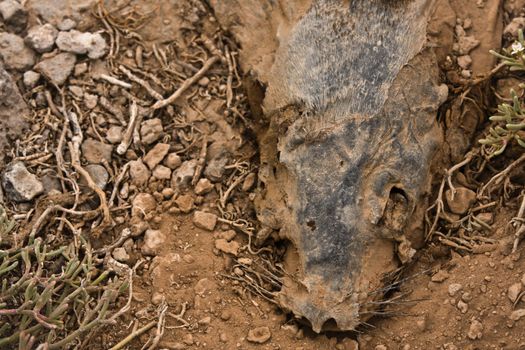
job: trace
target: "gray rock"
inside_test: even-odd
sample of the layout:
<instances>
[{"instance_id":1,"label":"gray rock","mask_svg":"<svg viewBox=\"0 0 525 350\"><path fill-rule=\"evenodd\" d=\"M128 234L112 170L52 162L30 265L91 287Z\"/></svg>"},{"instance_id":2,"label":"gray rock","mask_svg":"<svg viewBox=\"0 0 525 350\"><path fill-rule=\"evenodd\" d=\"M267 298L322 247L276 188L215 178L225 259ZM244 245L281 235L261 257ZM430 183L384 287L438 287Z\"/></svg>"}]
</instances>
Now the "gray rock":
<instances>
[{"instance_id":1,"label":"gray rock","mask_svg":"<svg viewBox=\"0 0 525 350\"><path fill-rule=\"evenodd\" d=\"M131 183L139 187L145 185L148 181L151 175L150 171L144 163L140 160L132 161L130 163L130 170Z\"/></svg>"},{"instance_id":2,"label":"gray rock","mask_svg":"<svg viewBox=\"0 0 525 350\"><path fill-rule=\"evenodd\" d=\"M45 59L40 62L34 67L36 71L40 72L45 76L53 83L59 86L64 84L73 71L76 61L76 55L69 53L61 53L53 57Z\"/></svg>"},{"instance_id":3,"label":"gray rock","mask_svg":"<svg viewBox=\"0 0 525 350\"><path fill-rule=\"evenodd\" d=\"M163 128L161 120L158 118L153 118L142 122L140 130L140 134L142 142L148 145L160 139L163 133Z\"/></svg>"},{"instance_id":4,"label":"gray rock","mask_svg":"<svg viewBox=\"0 0 525 350\"><path fill-rule=\"evenodd\" d=\"M44 188L44 193L48 195L51 191L55 191L62 192L62 189L61 184L56 174L52 174L48 173L44 175L40 178L40 180Z\"/></svg>"},{"instance_id":5,"label":"gray rock","mask_svg":"<svg viewBox=\"0 0 525 350\"><path fill-rule=\"evenodd\" d=\"M223 175L224 175L225 170L225 166L226 166L228 162L228 158L226 157L218 157L213 159L207 164L207 165L204 172L205 176L211 180L212 181L217 182L221 180Z\"/></svg>"},{"instance_id":6,"label":"gray rock","mask_svg":"<svg viewBox=\"0 0 525 350\"><path fill-rule=\"evenodd\" d=\"M85 165L85 170L88 172L92 179L99 188L103 190L107 186L109 179L109 175L104 167L100 165L96 164L90 164L86 166Z\"/></svg>"},{"instance_id":7,"label":"gray rock","mask_svg":"<svg viewBox=\"0 0 525 350\"><path fill-rule=\"evenodd\" d=\"M4 21L8 26L9 28L16 32L20 32L24 30L26 26L28 17L27 12L20 3L14 0L5 0L0 3L0 13Z\"/></svg>"},{"instance_id":8,"label":"gray rock","mask_svg":"<svg viewBox=\"0 0 525 350\"><path fill-rule=\"evenodd\" d=\"M191 181L194 175L197 164L197 160L191 159L193 160L186 161L176 170L173 173L171 183L172 187L175 188L187 186Z\"/></svg>"},{"instance_id":9,"label":"gray rock","mask_svg":"<svg viewBox=\"0 0 525 350\"><path fill-rule=\"evenodd\" d=\"M4 32L0 34L0 54L2 57L6 68L21 71L29 70L35 63L35 56L33 51L25 45L24 41L21 37L14 34Z\"/></svg>"},{"instance_id":10,"label":"gray rock","mask_svg":"<svg viewBox=\"0 0 525 350\"><path fill-rule=\"evenodd\" d=\"M2 185L8 197L17 202L25 202L30 201L44 192L44 187L38 178L34 174L30 173L22 162L16 162L8 165L2 177Z\"/></svg>"},{"instance_id":11,"label":"gray rock","mask_svg":"<svg viewBox=\"0 0 525 350\"><path fill-rule=\"evenodd\" d=\"M130 259L130 257L126 251L126 249L122 247L117 247L119 248L115 248L112 253L114 259L120 262L128 262Z\"/></svg>"},{"instance_id":12,"label":"gray rock","mask_svg":"<svg viewBox=\"0 0 525 350\"><path fill-rule=\"evenodd\" d=\"M41 75L38 73L31 70L27 71L23 74L23 82L25 86L29 89L31 89L35 87L40 79Z\"/></svg>"},{"instance_id":13,"label":"gray rock","mask_svg":"<svg viewBox=\"0 0 525 350\"><path fill-rule=\"evenodd\" d=\"M10 75L4 69L0 67L0 150L2 150L12 142L14 138L18 137L27 126L27 120L20 117L24 115L29 115L29 109L27 105ZM3 162L6 152L0 151L0 162Z\"/></svg>"},{"instance_id":14,"label":"gray rock","mask_svg":"<svg viewBox=\"0 0 525 350\"><path fill-rule=\"evenodd\" d=\"M158 255L161 249L165 244L165 238L160 230L155 230L149 229L145 232L143 245L141 249L142 254L152 256Z\"/></svg>"},{"instance_id":15,"label":"gray rock","mask_svg":"<svg viewBox=\"0 0 525 350\"><path fill-rule=\"evenodd\" d=\"M519 30L525 28L525 17L516 17L512 19L512 20L505 28L503 32L504 35L508 35L514 37L512 38L517 38Z\"/></svg>"},{"instance_id":16,"label":"gray rock","mask_svg":"<svg viewBox=\"0 0 525 350\"><path fill-rule=\"evenodd\" d=\"M40 53L48 52L52 50L56 39L58 34L58 30L49 23L47 24L35 26L29 29L27 36L25 38L25 43L30 47L36 51Z\"/></svg>"},{"instance_id":17,"label":"gray rock","mask_svg":"<svg viewBox=\"0 0 525 350\"><path fill-rule=\"evenodd\" d=\"M80 32L76 30L66 31L59 32L56 41L56 43L60 50L77 54L87 54L90 59L97 59L103 57L107 52L108 47L106 42L102 35L98 33Z\"/></svg>"},{"instance_id":18,"label":"gray rock","mask_svg":"<svg viewBox=\"0 0 525 350\"><path fill-rule=\"evenodd\" d=\"M58 27L60 25L67 19L73 20L79 25L77 26L86 28L90 25L94 23L94 18L90 14L97 0L31 0L26 2L25 7L32 16L40 18L43 23L50 23Z\"/></svg>"},{"instance_id":19,"label":"gray rock","mask_svg":"<svg viewBox=\"0 0 525 350\"><path fill-rule=\"evenodd\" d=\"M112 146L90 138L84 141L81 146L82 154L86 160L90 163L94 163L95 164L100 163L105 159L108 163L112 161L111 160L112 156L111 156L113 148Z\"/></svg>"}]
</instances>

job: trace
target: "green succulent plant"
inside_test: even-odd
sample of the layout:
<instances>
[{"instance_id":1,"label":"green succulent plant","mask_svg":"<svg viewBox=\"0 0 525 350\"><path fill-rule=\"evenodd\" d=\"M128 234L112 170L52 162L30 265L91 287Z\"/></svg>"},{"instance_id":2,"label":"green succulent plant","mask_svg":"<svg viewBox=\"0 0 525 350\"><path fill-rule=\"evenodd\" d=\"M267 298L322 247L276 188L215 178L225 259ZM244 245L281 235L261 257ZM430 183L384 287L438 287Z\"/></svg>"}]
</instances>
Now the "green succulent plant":
<instances>
[{"instance_id":1,"label":"green succulent plant","mask_svg":"<svg viewBox=\"0 0 525 350\"><path fill-rule=\"evenodd\" d=\"M489 118L493 123L485 137L479 140L485 153L490 157L493 157L503 153L509 144L515 142L520 146L525 148L525 110L522 99L514 90L511 90L512 103L503 103L499 105L497 113ZM503 64L507 65L511 71L525 71L525 41L523 31L519 29L518 40L513 43L510 48L503 49L501 54L491 50L492 54L501 59ZM519 87L525 87L523 83Z\"/></svg>"}]
</instances>

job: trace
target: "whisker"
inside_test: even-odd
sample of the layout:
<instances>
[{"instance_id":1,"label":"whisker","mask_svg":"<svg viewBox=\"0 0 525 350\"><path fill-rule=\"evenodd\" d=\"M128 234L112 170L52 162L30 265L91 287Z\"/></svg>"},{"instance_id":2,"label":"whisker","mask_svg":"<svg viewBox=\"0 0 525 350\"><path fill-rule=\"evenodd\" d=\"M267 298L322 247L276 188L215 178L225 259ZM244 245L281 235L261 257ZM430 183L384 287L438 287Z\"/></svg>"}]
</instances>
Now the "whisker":
<instances>
[{"instance_id":1,"label":"whisker","mask_svg":"<svg viewBox=\"0 0 525 350\"><path fill-rule=\"evenodd\" d=\"M361 322L360 326L361 325L365 326L367 327L376 329L375 328L377 327L369 323L365 322Z\"/></svg>"},{"instance_id":2,"label":"whisker","mask_svg":"<svg viewBox=\"0 0 525 350\"><path fill-rule=\"evenodd\" d=\"M415 299L395 300L390 300L384 301L372 302L368 303L368 304L381 305L389 305L404 304L417 303L423 301L427 301L431 299L429 298L423 298L419 299ZM367 304L363 304L366 305L368 305Z\"/></svg>"},{"instance_id":3,"label":"whisker","mask_svg":"<svg viewBox=\"0 0 525 350\"><path fill-rule=\"evenodd\" d=\"M361 313L362 315L366 315L385 316L390 316L394 317L399 316L417 316L416 314L408 313L400 311L394 310L396 311L370 311Z\"/></svg>"},{"instance_id":4,"label":"whisker","mask_svg":"<svg viewBox=\"0 0 525 350\"><path fill-rule=\"evenodd\" d=\"M369 292L368 294L369 296L375 294L383 292L386 292L395 288L399 286L400 284L413 279L419 276L427 273L431 271L433 269L429 268L422 271L413 275L407 277L394 282L389 285Z\"/></svg>"}]
</instances>

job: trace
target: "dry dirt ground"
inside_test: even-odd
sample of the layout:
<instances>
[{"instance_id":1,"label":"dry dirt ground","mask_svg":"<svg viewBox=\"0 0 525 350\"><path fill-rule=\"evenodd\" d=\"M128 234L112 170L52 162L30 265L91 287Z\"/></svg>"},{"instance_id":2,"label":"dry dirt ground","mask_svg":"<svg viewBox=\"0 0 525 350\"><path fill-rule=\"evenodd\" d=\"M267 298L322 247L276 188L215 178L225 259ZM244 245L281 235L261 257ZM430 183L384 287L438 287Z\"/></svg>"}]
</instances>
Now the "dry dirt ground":
<instances>
[{"instance_id":1,"label":"dry dirt ground","mask_svg":"<svg viewBox=\"0 0 525 350\"><path fill-rule=\"evenodd\" d=\"M89 349L109 349L133 334L122 348L139 349L150 346L162 349L450 349L525 349L525 297L525 260L522 245L512 254L513 230L508 224L520 208L524 182L523 163L490 195L496 203L470 201L468 215L480 217L485 225L473 227L481 238L472 241L445 238L452 233L461 236L471 223L439 226L439 235L417 252L415 262L408 267L398 288L391 292L392 303L355 332L316 334L275 305L271 296L280 288L281 260L285 246L259 230L252 201L257 190L258 153L254 130L239 64L239 49L231 33L222 30L209 5L199 0L161 1L108 1L102 6L93 1L33 0L23 1L28 24L5 20L1 29L4 66L28 106L24 106L17 93L9 93L8 112L0 112L2 129L0 172L6 172L11 161L21 161L43 186L29 203L13 201L4 185L4 203L8 216L16 219L15 238L24 240L32 229L47 241L72 241L79 230L91 241L94 248L112 247L107 253L99 253L100 266L125 279L130 267L134 267L130 308L115 321L85 333L68 346ZM525 25L523 1L443 1L437 17L448 24L455 40L469 35L482 42L470 52L459 54L435 32L444 80L452 93L442 112L444 120L459 109L461 117L470 114L455 102L474 79L487 75L497 62L487 52L510 43L513 35L502 31L516 17ZM26 38L25 48L17 48L3 34L14 33L24 39L32 26L49 23L64 30L72 19L80 32L101 32L107 44L104 57L63 45L36 52ZM518 90L519 80L500 72L483 83L476 116L484 120L507 95L510 87ZM453 175L454 185L475 190L520 155L510 152L478 174L481 162L472 162ZM98 208L104 192L113 226L97 231L106 223L102 218L80 217L57 211L38 223L45 208L53 204L72 205L72 195L65 200L64 193L82 193L74 202L84 214ZM82 136L80 164L105 191L96 191L82 177L82 169L72 167L71 148L78 133L73 122L63 122L64 108L77 116ZM148 113L146 107L169 96L190 80L192 84L167 106ZM72 52L69 62L59 62L50 73L38 63L61 52ZM0 312L0 339L9 338L17 328L2 326L14 321ZM112 311L127 305L127 290L118 297ZM450 123L479 136L484 130L471 130L467 117L465 123ZM3 78L2 92L13 88L8 78ZM18 340L3 345L6 350L18 348ZM42 75L32 82L29 69ZM53 80L69 69L65 81ZM131 115L139 119L134 128ZM4 239L2 245L17 244Z\"/></svg>"}]
</instances>

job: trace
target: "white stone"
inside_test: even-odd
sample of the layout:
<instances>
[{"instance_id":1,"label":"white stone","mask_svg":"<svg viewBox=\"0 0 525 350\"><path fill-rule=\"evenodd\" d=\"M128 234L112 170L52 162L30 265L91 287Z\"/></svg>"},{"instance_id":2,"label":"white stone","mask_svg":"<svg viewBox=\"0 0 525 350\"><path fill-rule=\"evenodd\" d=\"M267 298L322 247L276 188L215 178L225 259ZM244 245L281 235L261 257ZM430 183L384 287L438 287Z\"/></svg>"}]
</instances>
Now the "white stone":
<instances>
[{"instance_id":1,"label":"white stone","mask_svg":"<svg viewBox=\"0 0 525 350\"><path fill-rule=\"evenodd\" d=\"M49 23L47 24L35 26L29 29L27 36L25 38L25 43L30 47L36 51L40 53L48 52L52 50L56 39L58 34L58 30Z\"/></svg>"},{"instance_id":2,"label":"white stone","mask_svg":"<svg viewBox=\"0 0 525 350\"><path fill-rule=\"evenodd\" d=\"M34 88L37 84L41 76L40 74L31 70L24 72L23 78L23 82L25 86L29 89L30 89Z\"/></svg>"},{"instance_id":3,"label":"white stone","mask_svg":"<svg viewBox=\"0 0 525 350\"><path fill-rule=\"evenodd\" d=\"M2 185L8 197L17 202L25 202L30 201L44 192L44 188L40 180L34 174L30 173L22 162L16 162L8 165L2 177Z\"/></svg>"},{"instance_id":4,"label":"white stone","mask_svg":"<svg viewBox=\"0 0 525 350\"><path fill-rule=\"evenodd\" d=\"M56 41L56 43L60 50L77 54L87 54L90 59L97 59L103 57L107 51L107 44L105 39L98 33L80 32L76 30L72 30L59 32Z\"/></svg>"}]
</instances>

